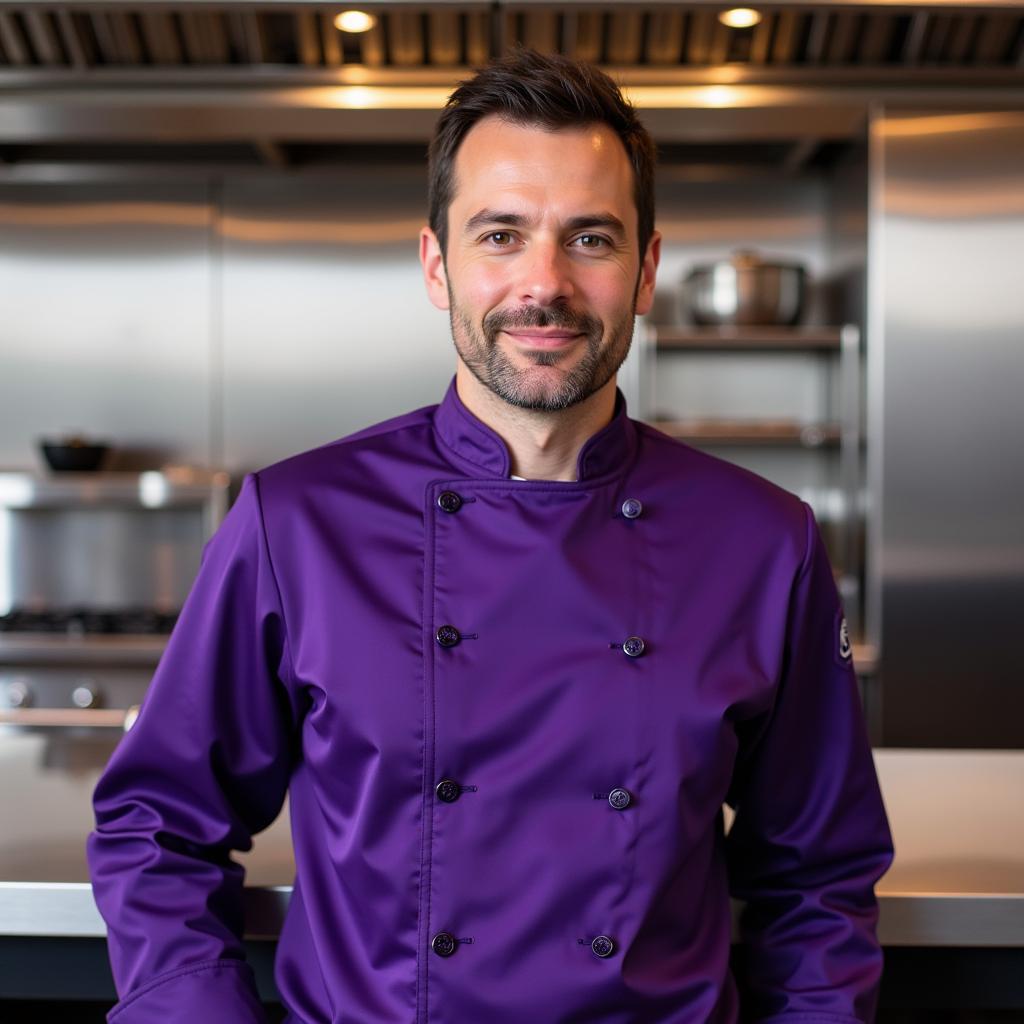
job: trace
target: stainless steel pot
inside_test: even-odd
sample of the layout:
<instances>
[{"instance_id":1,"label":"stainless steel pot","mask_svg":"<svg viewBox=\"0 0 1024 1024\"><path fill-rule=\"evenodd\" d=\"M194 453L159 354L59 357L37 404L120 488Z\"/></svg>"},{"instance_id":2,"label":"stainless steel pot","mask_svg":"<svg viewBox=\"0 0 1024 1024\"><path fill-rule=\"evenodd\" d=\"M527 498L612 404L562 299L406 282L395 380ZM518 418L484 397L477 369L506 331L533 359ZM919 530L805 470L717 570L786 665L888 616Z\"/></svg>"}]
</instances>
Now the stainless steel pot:
<instances>
[{"instance_id":1,"label":"stainless steel pot","mask_svg":"<svg viewBox=\"0 0 1024 1024\"><path fill-rule=\"evenodd\" d=\"M752 250L736 250L729 259L693 267L683 281L683 310L695 323L705 325L792 325L798 322L803 311L806 286L806 270L802 264L766 261Z\"/></svg>"}]
</instances>

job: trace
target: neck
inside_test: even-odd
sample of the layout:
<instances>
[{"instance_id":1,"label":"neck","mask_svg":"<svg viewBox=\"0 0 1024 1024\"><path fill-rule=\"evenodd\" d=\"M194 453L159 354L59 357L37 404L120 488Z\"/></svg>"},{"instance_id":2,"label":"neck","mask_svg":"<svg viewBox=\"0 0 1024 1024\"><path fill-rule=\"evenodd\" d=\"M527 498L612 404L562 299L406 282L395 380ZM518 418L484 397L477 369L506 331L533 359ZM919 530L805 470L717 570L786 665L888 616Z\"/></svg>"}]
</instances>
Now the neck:
<instances>
[{"instance_id":1,"label":"neck","mask_svg":"<svg viewBox=\"0 0 1024 1024\"><path fill-rule=\"evenodd\" d=\"M460 399L469 411L498 434L508 447L511 461L511 474L528 479L575 481L578 455L586 441L610 422L614 411L616 381L615 377L585 400L559 412L545 412L518 408L501 399L478 381L459 358L456 373L456 387Z\"/></svg>"}]
</instances>

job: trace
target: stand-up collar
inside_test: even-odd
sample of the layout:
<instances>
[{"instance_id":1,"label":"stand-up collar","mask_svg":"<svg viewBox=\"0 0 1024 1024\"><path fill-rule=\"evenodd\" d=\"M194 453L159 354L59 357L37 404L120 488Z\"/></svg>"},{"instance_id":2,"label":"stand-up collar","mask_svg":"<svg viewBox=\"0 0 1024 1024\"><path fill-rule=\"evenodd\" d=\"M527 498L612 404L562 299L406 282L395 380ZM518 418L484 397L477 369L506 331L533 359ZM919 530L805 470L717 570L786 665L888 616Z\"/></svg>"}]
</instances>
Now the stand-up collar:
<instances>
[{"instance_id":1,"label":"stand-up collar","mask_svg":"<svg viewBox=\"0 0 1024 1024\"><path fill-rule=\"evenodd\" d=\"M457 393L454 375L443 399L434 412L435 430L448 448L489 476L508 478L511 471L510 455L504 440L465 406ZM636 428L627 414L625 397L620 389L616 388L614 412L610 422L586 441L577 457L577 480L582 481L603 476L623 467L630 461L636 445Z\"/></svg>"}]
</instances>

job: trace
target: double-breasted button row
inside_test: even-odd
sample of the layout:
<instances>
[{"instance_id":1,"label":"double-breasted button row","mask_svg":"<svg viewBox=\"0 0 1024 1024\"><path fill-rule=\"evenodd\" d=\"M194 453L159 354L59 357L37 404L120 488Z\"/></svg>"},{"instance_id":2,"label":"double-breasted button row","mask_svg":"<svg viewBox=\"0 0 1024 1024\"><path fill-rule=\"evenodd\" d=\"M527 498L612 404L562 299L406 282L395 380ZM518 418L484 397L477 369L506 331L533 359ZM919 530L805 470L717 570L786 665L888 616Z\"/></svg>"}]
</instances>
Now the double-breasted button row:
<instances>
[{"instance_id":1,"label":"double-breasted button row","mask_svg":"<svg viewBox=\"0 0 1024 1024\"><path fill-rule=\"evenodd\" d=\"M459 799L464 788L455 780L445 777L438 782L435 787L435 794L441 802L454 803ZM632 796L629 791L621 787L617 787L608 794L607 798L611 807L617 810L622 810L629 806L632 801Z\"/></svg>"},{"instance_id":2,"label":"double-breasted button row","mask_svg":"<svg viewBox=\"0 0 1024 1024\"><path fill-rule=\"evenodd\" d=\"M444 648L450 648L455 646L462 640L462 635L456 627L450 624L444 624L437 629L435 637L437 643ZM646 644L642 637L636 636L630 636L621 644L621 648L626 655L632 658L638 658L645 652Z\"/></svg>"},{"instance_id":3,"label":"double-breasted button row","mask_svg":"<svg viewBox=\"0 0 1024 1024\"><path fill-rule=\"evenodd\" d=\"M456 492L451 490L444 490L437 496L437 505L443 511L450 514L458 513L465 500ZM620 507L621 514L628 519L638 519L643 513L643 503L637 498L629 497L624 500Z\"/></svg>"},{"instance_id":4,"label":"double-breasted button row","mask_svg":"<svg viewBox=\"0 0 1024 1024\"><path fill-rule=\"evenodd\" d=\"M450 932L442 931L435 934L431 940L431 947L434 953L442 957L449 957L457 950L458 941ZM440 802L453 803L459 799L463 787L455 780L443 777L435 787L435 793ZM436 502L439 509L448 514L458 513L465 501L456 491L444 490L438 496ZM435 636L437 644L445 648L455 647L461 640L463 636L456 627L450 624L444 624L437 629ZM611 956L615 949L614 941L606 935L599 935L590 942L591 948L596 957L605 958ZM631 795L625 788L617 787L608 794L608 802L614 810L624 810L632 801ZM621 648L626 655L632 658L640 657L646 648L643 639L632 635L622 643ZM621 504L621 514L628 519L637 519L643 512L642 502L634 498L628 498Z\"/></svg>"},{"instance_id":5,"label":"double-breasted button row","mask_svg":"<svg viewBox=\"0 0 1024 1024\"><path fill-rule=\"evenodd\" d=\"M459 943L458 939L448 931L442 931L435 934L431 940L431 948L437 955L447 958L454 954ZM615 952L615 943L609 936L601 934L590 941L590 946L595 955L601 958L607 958Z\"/></svg>"}]
</instances>

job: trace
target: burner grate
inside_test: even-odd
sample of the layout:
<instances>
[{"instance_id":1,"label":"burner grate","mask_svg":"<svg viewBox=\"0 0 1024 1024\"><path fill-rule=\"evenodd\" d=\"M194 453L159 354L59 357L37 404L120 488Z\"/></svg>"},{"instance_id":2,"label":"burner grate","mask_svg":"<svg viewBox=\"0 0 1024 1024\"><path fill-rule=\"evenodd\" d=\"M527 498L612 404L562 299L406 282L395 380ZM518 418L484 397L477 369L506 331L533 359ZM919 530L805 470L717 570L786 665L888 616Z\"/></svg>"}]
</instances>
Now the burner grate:
<instances>
[{"instance_id":1,"label":"burner grate","mask_svg":"<svg viewBox=\"0 0 1024 1024\"><path fill-rule=\"evenodd\" d=\"M37 633L79 636L88 634L165 635L171 633L179 612L169 612L148 608L108 609L75 608L65 609L32 610L15 608L0 617L0 633Z\"/></svg>"}]
</instances>

